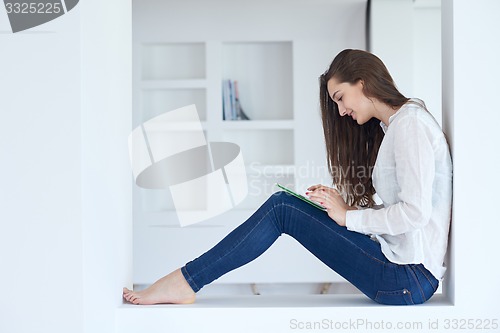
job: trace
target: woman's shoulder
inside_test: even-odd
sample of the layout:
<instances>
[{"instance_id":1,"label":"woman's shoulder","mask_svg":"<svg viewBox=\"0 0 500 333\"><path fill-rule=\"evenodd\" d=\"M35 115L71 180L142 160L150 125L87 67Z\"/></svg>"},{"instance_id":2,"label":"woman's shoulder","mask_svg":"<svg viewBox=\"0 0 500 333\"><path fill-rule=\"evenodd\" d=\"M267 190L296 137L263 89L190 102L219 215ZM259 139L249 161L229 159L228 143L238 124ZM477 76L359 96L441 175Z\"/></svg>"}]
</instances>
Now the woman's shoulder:
<instances>
[{"instance_id":1,"label":"woman's shoulder","mask_svg":"<svg viewBox=\"0 0 500 333\"><path fill-rule=\"evenodd\" d=\"M411 98L401 107L399 111L401 111L401 115L410 116L421 116L425 115L430 114L428 110L424 101L420 99L416 98Z\"/></svg>"},{"instance_id":2,"label":"woman's shoulder","mask_svg":"<svg viewBox=\"0 0 500 333\"><path fill-rule=\"evenodd\" d=\"M432 114L428 110L423 100L416 98L411 98L408 102L401 107L397 114L397 117L395 117L394 121L400 123L402 122L407 123L411 123L423 125L426 127L430 127L442 131L438 123Z\"/></svg>"},{"instance_id":3,"label":"woman's shoulder","mask_svg":"<svg viewBox=\"0 0 500 333\"><path fill-rule=\"evenodd\" d=\"M427 109L424 102L419 99L411 99L400 108L391 123L389 129L392 127L392 134L395 138L412 136L416 134L425 136L434 144L440 144L446 142L446 139L441 127L430 112Z\"/></svg>"}]
</instances>

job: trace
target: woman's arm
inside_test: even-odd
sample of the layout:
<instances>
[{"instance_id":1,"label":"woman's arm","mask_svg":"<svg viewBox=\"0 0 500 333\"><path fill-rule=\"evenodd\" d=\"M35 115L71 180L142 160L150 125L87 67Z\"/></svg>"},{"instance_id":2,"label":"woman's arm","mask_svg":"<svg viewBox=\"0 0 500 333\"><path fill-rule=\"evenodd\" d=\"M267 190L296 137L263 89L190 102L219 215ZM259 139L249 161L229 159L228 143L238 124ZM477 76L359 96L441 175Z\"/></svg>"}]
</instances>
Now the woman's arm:
<instances>
[{"instance_id":1,"label":"woman's arm","mask_svg":"<svg viewBox=\"0 0 500 333\"><path fill-rule=\"evenodd\" d=\"M398 202L381 209L368 209L346 212L346 225L347 229L367 234L381 234L398 235L423 227L429 222L432 211L433 185L435 174L435 159L431 136L429 130L422 121L415 117L405 117L396 124L394 139L394 150L395 168L397 183L393 190L397 192Z\"/></svg>"}]
</instances>

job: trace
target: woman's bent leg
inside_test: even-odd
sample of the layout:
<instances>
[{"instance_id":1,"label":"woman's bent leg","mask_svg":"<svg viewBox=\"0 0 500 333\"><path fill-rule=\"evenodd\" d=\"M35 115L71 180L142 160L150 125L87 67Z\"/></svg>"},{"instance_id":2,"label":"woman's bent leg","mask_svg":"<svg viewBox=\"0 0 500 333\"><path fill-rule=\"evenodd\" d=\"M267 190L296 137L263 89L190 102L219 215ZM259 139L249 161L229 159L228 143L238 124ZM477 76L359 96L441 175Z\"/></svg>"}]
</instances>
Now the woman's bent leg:
<instances>
[{"instance_id":1,"label":"woman's bent leg","mask_svg":"<svg viewBox=\"0 0 500 333\"><path fill-rule=\"evenodd\" d=\"M282 233L286 233L294 238L323 262L340 274L347 278L359 270L357 260L352 260L366 249L374 254L370 255L371 261L387 262L378 245L367 236L357 233L348 231L345 227L340 227L324 212L284 192L279 192L272 195L250 218L234 230L210 250L180 269L189 284L195 292L226 273L255 259L271 246Z\"/></svg>"},{"instance_id":2,"label":"woman's bent leg","mask_svg":"<svg viewBox=\"0 0 500 333\"><path fill-rule=\"evenodd\" d=\"M278 222L282 219L276 209L276 194L269 199L248 219L229 234L210 250L181 268L182 273L194 291L197 292L205 285L210 283L224 274L253 260L259 256L269 248L282 233L281 229Z\"/></svg>"},{"instance_id":3,"label":"woman's bent leg","mask_svg":"<svg viewBox=\"0 0 500 333\"><path fill-rule=\"evenodd\" d=\"M406 304L421 303L431 297L437 287L437 280L421 278L424 267L420 265L399 265L389 262L382 253L379 244L365 235L349 231L344 227L339 226L324 212L302 201L283 192L278 192L270 197L251 217L210 250L181 268L181 272L188 283L195 292L226 273L255 259L274 243L277 238L283 233L289 234L323 262L356 286L369 297L383 304Z\"/></svg>"}]
</instances>

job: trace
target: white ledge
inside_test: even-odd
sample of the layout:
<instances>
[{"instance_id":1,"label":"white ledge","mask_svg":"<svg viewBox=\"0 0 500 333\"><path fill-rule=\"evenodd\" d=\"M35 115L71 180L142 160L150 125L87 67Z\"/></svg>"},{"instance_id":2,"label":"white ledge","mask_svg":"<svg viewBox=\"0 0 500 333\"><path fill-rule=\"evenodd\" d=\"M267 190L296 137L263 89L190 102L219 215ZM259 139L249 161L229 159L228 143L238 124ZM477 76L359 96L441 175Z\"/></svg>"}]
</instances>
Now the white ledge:
<instances>
[{"instance_id":1,"label":"white ledge","mask_svg":"<svg viewBox=\"0 0 500 333\"><path fill-rule=\"evenodd\" d=\"M138 310L165 309L178 309L221 308L283 308L336 307L389 307L386 305L382 305L375 302L363 295L262 295L226 296L204 295L197 298L195 304L180 305L172 304L142 305L124 304L118 309L127 310ZM452 306L453 304L442 294L433 296L427 303L411 306L412 307Z\"/></svg>"},{"instance_id":2,"label":"white ledge","mask_svg":"<svg viewBox=\"0 0 500 333\"><path fill-rule=\"evenodd\" d=\"M340 325L348 327L356 327L361 330L378 325L393 325L392 329L400 323L421 329L428 327L431 319L444 313L453 313L453 305L441 293L422 305L404 306L389 306L377 304L363 295L287 295L230 296L200 295L194 304L184 305L151 305L147 306L124 304L116 310L116 333L129 333L146 332L151 333L180 332L209 332L224 333L245 332L274 333L296 331L312 331L297 328L313 325L330 327L327 331L332 331L331 327Z\"/></svg>"}]
</instances>

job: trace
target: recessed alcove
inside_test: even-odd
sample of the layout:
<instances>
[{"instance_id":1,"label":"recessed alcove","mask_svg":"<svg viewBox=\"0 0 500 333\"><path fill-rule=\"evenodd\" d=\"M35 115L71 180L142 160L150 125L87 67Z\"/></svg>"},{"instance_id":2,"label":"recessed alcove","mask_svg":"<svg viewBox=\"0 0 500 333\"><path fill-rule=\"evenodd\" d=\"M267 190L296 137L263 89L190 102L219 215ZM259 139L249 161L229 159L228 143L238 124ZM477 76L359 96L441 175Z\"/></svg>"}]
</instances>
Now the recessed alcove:
<instances>
[{"instance_id":1,"label":"recessed alcove","mask_svg":"<svg viewBox=\"0 0 500 333\"><path fill-rule=\"evenodd\" d=\"M133 125L131 96L132 76L132 0L85 0L65 15L24 33L12 34L7 20L0 20L2 51L2 124L2 173L2 207L2 270L1 281L4 286L0 331L11 332L219 332L289 332L304 324L326 321L341 324L353 321L380 327L381 323L416 322L418 331L450 331L445 325L461 319L483 324L499 319L496 304L499 271L496 261L499 225L494 207L484 203L497 197L497 170L500 163L496 137L500 114L493 105L497 90L496 78L500 76L497 58L500 51L493 32L499 30L500 1L492 0L443 0L442 124L451 145L454 164L454 201L447 274L442 295L421 306L404 307L380 306L359 295L243 295L238 299L225 295L200 295L199 302L191 306L162 305L156 306L123 305L121 289L140 282L133 277L133 205L131 173L126 142ZM350 29L333 33L348 36L346 44L325 46L320 52L313 52L319 42L304 35L299 19L289 32L297 33L298 39L287 36L294 46L293 59L314 59L294 68L294 72L321 72L339 47L365 47L352 38L363 28L353 12L344 12L338 21L351 24ZM204 90L208 83L206 78L183 78L177 80L165 79L160 90L188 89L196 98L214 101L220 99L220 95ZM322 25L319 18L332 15L328 8L336 1L308 0L297 6L283 6L284 1L262 1L299 14L314 6L321 9L314 24L318 31L330 31L333 23ZM258 20L268 33L252 40L257 42L286 40L274 33L272 27L281 24L281 20ZM227 17L232 27L228 44L249 37L250 31L242 30L240 17ZM317 79L317 74L295 83L293 87L315 100ZM309 110L308 102L297 100L292 117L300 122L313 114L297 110ZM196 9L176 8L177 3L200 3L193 0L168 2L167 8L185 16ZM252 8L259 1L248 3L241 15L260 18L261 9ZM320 140L322 135L294 127L294 134ZM157 276L169 270L153 258L143 264L158 269ZM202 29L188 37L190 44L207 40ZM267 125L290 131L289 118ZM219 60L222 55L213 53L212 41L207 41L206 57ZM198 23L206 25L214 24L208 12ZM166 228L164 220L157 220L152 230ZM430 3L434 0L397 0L399 2ZM207 78L213 70L221 74L221 68L205 67ZM159 31L148 43L156 43L165 31ZM161 104L165 95L161 92L151 105ZM230 1L229 8L242 6L242 1ZM402 47L399 57L407 57L409 48ZM295 149L308 142L295 140ZM317 154L313 146L307 160ZM398 32L408 25L392 26ZM186 25L197 23L188 16ZM393 44L404 45L403 41L396 39ZM356 10L363 11L366 0ZM210 115L207 102L206 117Z\"/></svg>"}]
</instances>

